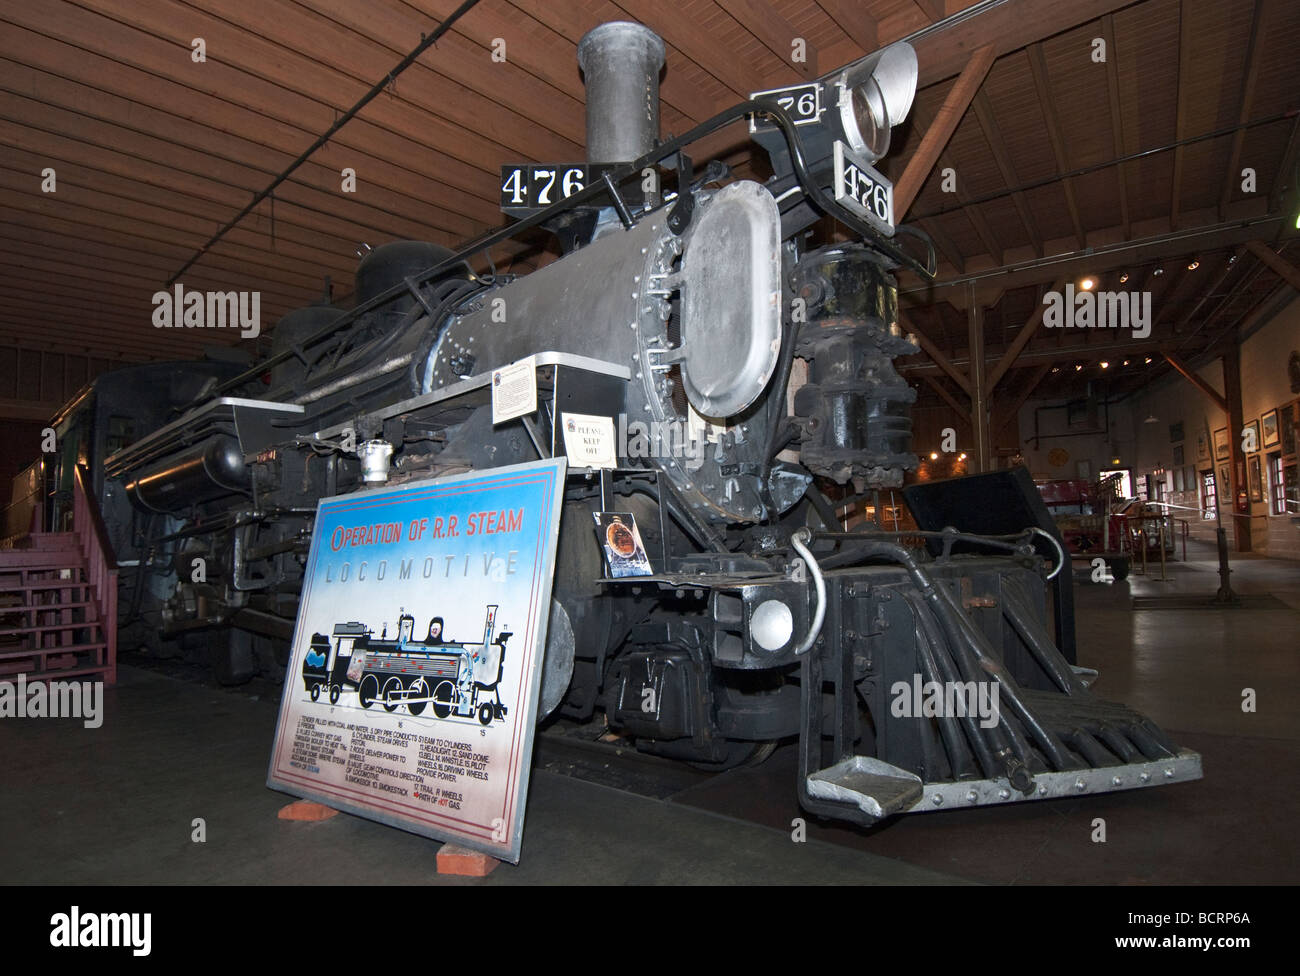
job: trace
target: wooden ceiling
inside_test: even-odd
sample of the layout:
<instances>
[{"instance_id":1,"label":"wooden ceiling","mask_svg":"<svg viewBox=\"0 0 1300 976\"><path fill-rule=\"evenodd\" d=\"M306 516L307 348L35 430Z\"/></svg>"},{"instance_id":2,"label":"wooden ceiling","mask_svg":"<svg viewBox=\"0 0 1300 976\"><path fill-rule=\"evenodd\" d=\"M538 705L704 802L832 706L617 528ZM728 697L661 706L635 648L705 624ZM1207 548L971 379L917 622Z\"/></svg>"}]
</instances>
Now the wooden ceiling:
<instances>
[{"instance_id":1,"label":"wooden ceiling","mask_svg":"<svg viewBox=\"0 0 1300 976\"><path fill-rule=\"evenodd\" d=\"M939 286L901 278L908 323L954 362L966 355L968 304L983 306L987 356L996 359L1034 312L1040 291L1060 274L1093 274L1113 288L1122 272L1156 292L1160 342L1175 342L1192 359L1283 285L1244 243L1262 240L1296 263L1278 233L1295 222L1276 219L1293 202L1299 84L1300 4L1279 0L984 0L577 0L482 0L444 37L183 274L187 289L260 291L263 324L323 296L327 274L336 300L347 298L360 249L398 238L453 245L505 222L497 208L499 166L510 161L575 161L584 158L583 86L576 62L576 41L593 26L616 18L642 21L668 45L661 118L664 133L680 133L752 92L817 76L896 39L912 37L921 66L921 90L883 169L898 180L973 51L990 44L997 59L908 212L940 247ZM153 329L151 297L261 190L459 5L455 0L0 0L0 397L53 403L107 361L183 358L220 343L241 344L235 332ZM1073 353L1083 340L1058 333L1031 338L1023 365L1094 363L1111 338L1092 334L1093 349ZM721 154L742 174L763 172L739 124L696 150ZM544 258L525 244L497 248L496 264L525 270ZM931 396L947 383L926 356L911 365ZM789 61L793 37L806 40L808 64ZM1256 170L1256 192L1240 191L1241 167ZM356 193L340 192L343 168L356 170ZM56 192L41 190L46 168L56 170ZM1095 37L1107 44L1106 61L1093 61ZM956 192L944 192L943 169L956 174ZM194 39L203 38L206 60L193 59ZM491 57L496 40L505 41L504 63Z\"/></svg>"}]
</instances>

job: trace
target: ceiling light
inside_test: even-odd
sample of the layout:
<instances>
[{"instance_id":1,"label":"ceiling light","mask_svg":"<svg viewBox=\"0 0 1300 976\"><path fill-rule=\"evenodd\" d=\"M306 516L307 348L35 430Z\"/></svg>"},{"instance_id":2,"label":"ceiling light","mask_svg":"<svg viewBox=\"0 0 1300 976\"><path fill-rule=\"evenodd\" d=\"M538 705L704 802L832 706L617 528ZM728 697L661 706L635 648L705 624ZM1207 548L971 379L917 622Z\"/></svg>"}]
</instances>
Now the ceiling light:
<instances>
[{"instance_id":1,"label":"ceiling light","mask_svg":"<svg viewBox=\"0 0 1300 976\"><path fill-rule=\"evenodd\" d=\"M1108 369L1110 364L1108 361L1101 361L1099 366L1103 369Z\"/></svg>"},{"instance_id":2,"label":"ceiling light","mask_svg":"<svg viewBox=\"0 0 1300 976\"><path fill-rule=\"evenodd\" d=\"M1074 368L1075 368L1076 372L1083 370L1083 366L1079 364L1076 364Z\"/></svg>"},{"instance_id":3,"label":"ceiling light","mask_svg":"<svg viewBox=\"0 0 1300 976\"><path fill-rule=\"evenodd\" d=\"M959 460L963 460L963 461L967 459L967 454L965 453L961 453L959 457Z\"/></svg>"},{"instance_id":4,"label":"ceiling light","mask_svg":"<svg viewBox=\"0 0 1300 976\"><path fill-rule=\"evenodd\" d=\"M1195 270L1200 267L1199 261L1194 260L1188 264L1187 269L1190 270Z\"/></svg>"},{"instance_id":5,"label":"ceiling light","mask_svg":"<svg viewBox=\"0 0 1300 976\"><path fill-rule=\"evenodd\" d=\"M1145 424L1154 424L1159 422L1158 419L1154 414L1150 414L1144 421Z\"/></svg>"},{"instance_id":6,"label":"ceiling light","mask_svg":"<svg viewBox=\"0 0 1300 976\"><path fill-rule=\"evenodd\" d=\"M1129 279L1129 275L1126 271L1125 273L1121 274L1120 279L1119 279L1121 283L1126 283Z\"/></svg>"},{"instance_id":7,"label":"ceiling light","mask_svg":"<svg viewBox=\"0 0 1300 976\"><path fill-rule=\"evenodd\" d=\"M936 460L937 460L939 456L937 452L932 452L930 456L931 461Z\"/></svg>"},{"instance_id":8,"label":"ceiling light","mask_svg":"<svg viewBox=\"0 0 1300 976\"><path fill-rule=\"evenodd\" d=\"M1147 356L1149 357L1145 357L1145 363L1147 364L1151 364L1153 360L1152 361L1152 357Z\"/></svg>"},{"instance_id":9,"label":"ceiling light","mask_svg":"<svg viewBox=\"0 0 1300 976\"><path fill-rule=\"evenodd\" d=\"M1057 373L1060 371L1060 367L1054 366L1050 369L1052 373Z\"/></svg>"},{"instance_id":10,"label":"ceiling light","mask_svg":"<svg viewBox=\"0 0 1300 976\"><path fill-rule=\"evenodd\" d=\"M1158 277L1164 274L1163 268L1155 268L1152 273L1153 277Z\"/></svg>"},{"instance_id":11,"label":"ceiling light","mask_svg":"<svg viewBox=\"0 0 1300 976\"><path fill-rule=\"evenodd\" d=\"M1094 279L1090 277L1086 277L1080 281L1080 289L1087 291L1091 290L1095 287L1096 283Z\"/></svg>"},{"instance_id":12,"label":"ceiling light","mask_svg":"<svg viewBox=\"0 0 1300 976\"><path fill-rule=\"evenodd\" d=\"M1126 359L1122 362L1123 367L1124 366L1128 366L1130 363L1130 361Z\"/></svg>"}]
</instances>

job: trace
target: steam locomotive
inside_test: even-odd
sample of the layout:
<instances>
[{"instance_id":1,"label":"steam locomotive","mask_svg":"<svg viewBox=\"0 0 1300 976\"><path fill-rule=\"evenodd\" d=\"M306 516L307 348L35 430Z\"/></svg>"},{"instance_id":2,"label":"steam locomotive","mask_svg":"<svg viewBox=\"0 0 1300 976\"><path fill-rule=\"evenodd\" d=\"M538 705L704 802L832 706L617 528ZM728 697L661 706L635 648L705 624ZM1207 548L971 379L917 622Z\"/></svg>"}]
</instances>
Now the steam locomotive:
<instances>
[{"instance_id":1,"label":"steam locomotive","mask_svg":"<svg viewBox=\"0 0 1300 976\"><path fill-rule=\"evenodd\" d=\"M404 613L399 617L396 639L386 640L386 630L377 638L367 625L355 621L334 625L331 638L319 633L313 635L302 669L303 686L315 702L325 690L330 704L338 704L345 689L356 691L358 704L365 710L378 701L390 713L403 704L411 715L420 716L429 704L438 719L475 716L483 727L506 716L509 707L502 702L499 693L506 643L512 635L505 631L493 642L497 606L488 606L483 641L470 644L443 641L441 617L432 618L426 639L414 640L414 616Z\"/></svg>"},{"instance_id":2,"label":"steam locomotive","mask_svg":"<svg viewBox=\"0 0 1300 976\"><path fill-rule=\"evenodd\" d=\"M504 167L502 204L519 220L454 252L423 242L397 242L374 249L359 265L351 309L319 304L291 312L274 327L270 357L220 384L184 414L108 457L103 467L110 514L133 557L135 614L152 642L206 642L223 681L285 663L318 499L385 482L400 483L535 460L564 451L564 415L617 418L617 429L676 429L698 452L620 449L615 468L569 468L545 652L543 685L559 690L540 711L585 720L600 712L642 750L720 769L763 758L780 739L799 740L798 798L809 812L870 824L893 814L1134 788L1199 778L1201 761L1132 709L1093 697L1087 669L1075 667L1067 562L1024 471L907 489L923 546L871 525L843 532L823 485L860 497L901 484L914 465L909 408L916 396L892 362L917 348L900 324L894 274L902 266L933 277L935 252L921 234L893 223L891 183L873 168L910 109L917 81L916 54L905 42L889 46L805 86L759 94L676 138L658 139L658 77L665 61L662 41L642 25L615 22L593 29L578 46L588 91L588 163L566 167ZM653 575L610 578L592 530L594 512L630 512L641 529ZM717 159L698 169L687 152L700 138L745 121L773 173L765 182L737 178ZM474 272L473 259L504 239L543 230L557 237L563 256L527 275ZM515 421L492 423L492 373L521 362L536 373L538 410ZM356 687L374 701L462 709L465 697L400 693L368 662ZM829 214L855 239L813 249L808 232ZM372 636L355 622L319 642L327 657ZM334 695L343 686L323 671L303 680ZM400 639L393 654L429 655Z\"/></svg>"}]
</instances>

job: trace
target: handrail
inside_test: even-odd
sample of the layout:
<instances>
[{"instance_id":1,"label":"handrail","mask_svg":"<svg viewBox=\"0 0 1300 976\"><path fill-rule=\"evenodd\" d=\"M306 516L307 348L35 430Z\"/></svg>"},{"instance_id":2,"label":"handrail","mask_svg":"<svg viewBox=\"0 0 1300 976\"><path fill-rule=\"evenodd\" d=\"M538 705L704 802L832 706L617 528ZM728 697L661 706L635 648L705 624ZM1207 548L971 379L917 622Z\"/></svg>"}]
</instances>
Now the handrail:
<instances>
[{"instance_id":1,"label":"handrail","mask_svg":"<svg viewBox=\"0 0 1300 976\"><path fill-rule=\"evenodd\" d=\"M88 530L92 534L96 547L100 552L108 570L116 570L117 566L105 526L97 504L91 502L91 490L88 484L89 475L84 466L77 463L74 474L75 487L74 494L74 530L81 534ZM83 542L83 547L90 540L86 538Z\"/></svg>"},{"instance_id":2,"label":"handrail","mask_svg":"<svg viewBox=\"0 0 1300 976\"><path fill-rule=\"evenodd\" d=\"M90 486L90 477L84 466L77 463L74 467L73 510L73 530L85 561L87 580L93 589L97 603L98 615L105 641L104 658L104 680L108 685L116 682L117 618L117 566L102 517Z\"/></svg>"}]
</instances>

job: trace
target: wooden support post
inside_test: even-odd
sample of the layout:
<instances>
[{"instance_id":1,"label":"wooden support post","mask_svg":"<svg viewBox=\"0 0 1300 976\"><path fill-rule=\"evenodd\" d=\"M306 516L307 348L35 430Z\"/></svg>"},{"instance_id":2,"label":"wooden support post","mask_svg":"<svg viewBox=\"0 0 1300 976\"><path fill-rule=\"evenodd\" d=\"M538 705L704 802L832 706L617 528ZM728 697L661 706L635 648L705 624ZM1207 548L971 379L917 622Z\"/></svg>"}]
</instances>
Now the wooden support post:
<instances>
[{"instance_id":1,"label":"wooden support post","mask_svg":"<svg viewBox=\"0 0 1300 976\"><path fill-rule=\"evenodd\" d=\"M1230 450L1230 477L1229 512L1232 516L1233 531L1237 552L1252 552L1251 531L1248 500L1244 506L1239 506L1239 493L1248 499L1245 455L1242 449L1242 436L1244 417L1241 393L1240 358L1240 346L1235 335L1225 349L1222 358L1228 418L1228 439Z\"/></svg>"},{"instance_id":2,"label":"wooden support post","mask_svg":"<svg viewBox=\"0 0 1300 976\"><path fill-rule=\"evenodd\" d=\"M989 408L989 393L984 356L983 309L975 302L972 283L968 315L970 366L971 421L974 434L974 471L978 473L993 470Z\"/></svg>"},{"instance_id":3,"label":"wooden support post","mask_svg":"<svg viewBox=\"0 0 1300 976\"><path fill-rule=\"evenodd\" d=\"M951 362L938 348L931 340L913 326L911 331L916 337L921 348L941 370L951 378L969 395L972 391L970 383L966 375Z\"/></svg>"},{"instance_id":4,"label":"wooden support post","mask_svg":"<svg viewBox=\"0 0 1300 976\"><path fill-rule=\"evenodd\" d=\"M960 417L968 413L968 407L963 404L946 389L935 376L926 374L923 378L957 413Z\"/></svg>"},{"instance_id":5,"label":"wooden support post","mask_svg":"<svg viewBox=\"0 0 1300 976\"><path fill-rule=\"evenodd\" d=\"M1016 393L1012 402L1006 405L1000 420L995 421L992 429L993 435L997 436L1000 432L1017 419L1018 413L1028 399L1038 387L1050 371L1053 363L1047 362L1038 367L1033 373L1027 384Z\"/></svg>"},{"instance_id":6,"label":"wooden support post","mask_svg":"<svg viewBox=\"0 0 1300 976\"><path fill-rule=\"evenodd\" d=\"M1251 241L1246 244L1247 249L1294 288L1300 291L1300 271L1266 245L1259 241Z\"/></svg>"},{"instance_id":7,"label":"wooden support post","mask_svg":"<svg viewBox=\"0 0 1300 976\"><path fill-rule=\"evenodd\" d=\"M1165 358L1175 370L1181 374L1199 390L1213 401L1222 411L1229 412L1228 400L1217 392L1203 379L1173 354L1168 352L1164 353Z\"/></svg>"},{"instance_id":8,"label":"wooden support post","mask_svg":"<svg viewBox=\"0 0 1300 976\"><path fill-rule=\"evenodd\" d=\"M1041 324L1046 307L1041 301L1035 310L989 375L988 387L990 391L994 389L1010 367L1012 366ZM1051 291L1060 292L1064 290L1066 279L1058 279L1051 286Z\"/></svg>"}]
</instances>

